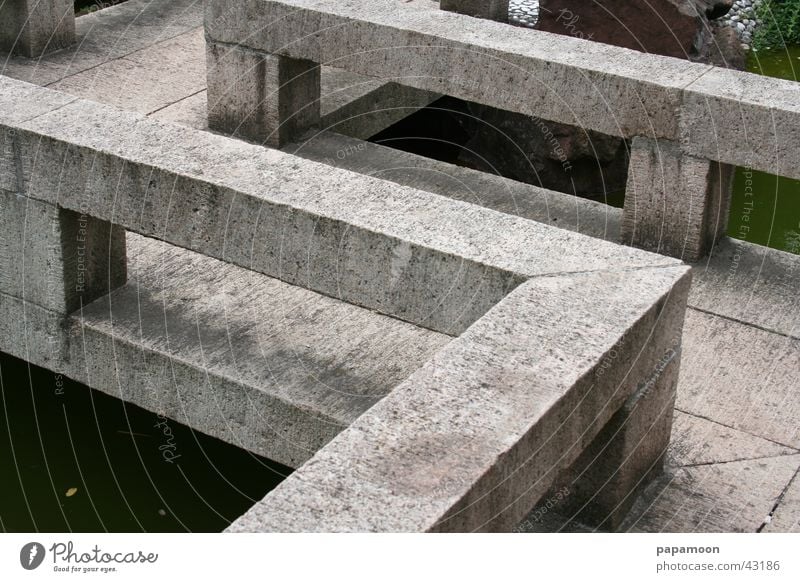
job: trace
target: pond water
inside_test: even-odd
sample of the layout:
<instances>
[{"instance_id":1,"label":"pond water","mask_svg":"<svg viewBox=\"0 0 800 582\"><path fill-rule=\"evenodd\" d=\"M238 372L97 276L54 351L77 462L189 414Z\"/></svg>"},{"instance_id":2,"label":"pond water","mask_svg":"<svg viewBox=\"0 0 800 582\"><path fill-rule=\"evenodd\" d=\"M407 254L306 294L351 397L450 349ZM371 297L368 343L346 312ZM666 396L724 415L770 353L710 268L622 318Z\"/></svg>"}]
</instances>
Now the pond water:
<instances>
[{"instance_id":1,"label":"pond water","mask_svg":"<svg viewBox=\"0 0 800 582\"><path fill-rule=\"evenodd\" d=\"M800 181L752 171L746 168L737 168L728 231L729 236L793 253L800 254ZM784 49L766 52L751 52L748 62L748 71L756 73L796 81L800 78L800 45ZM800 85L797 93L800 100Z\"/></svg>"},{"instance_id":2,"label":"pond water","mask_svg":"<svg viewBox=\"0 0 800 582\"><path fill-rule=\"evenodd\" d=\"M292 470L89 388L0 353L0 532L185 532L219 532L284 479Z\"/></svg>"}]
</instances>

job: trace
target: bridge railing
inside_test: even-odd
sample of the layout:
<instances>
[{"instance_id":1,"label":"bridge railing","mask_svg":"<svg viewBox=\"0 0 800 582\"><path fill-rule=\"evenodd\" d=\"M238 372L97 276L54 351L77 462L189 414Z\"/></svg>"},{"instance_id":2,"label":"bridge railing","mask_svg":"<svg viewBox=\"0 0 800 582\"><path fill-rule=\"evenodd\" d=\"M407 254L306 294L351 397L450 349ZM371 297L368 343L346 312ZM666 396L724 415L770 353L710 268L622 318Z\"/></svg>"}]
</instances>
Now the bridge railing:
<instances>
[{"instance_id":1,"label":"bridge railing","mask_svg":"<svg viewBox=\"0 0 800 582\"><path fill-rule=\"evenodd\" d=\"M692 261L699 259L726 230L732 164L792 178L800 178L800 89L796 83L679 60L467 16L470 12L491 19L503 14L503 2L492 3L451 0L439 7L432 1L374 0L367 6L333 0L209 0L206 10L209 122L213 128L276 147L293 140L319 122L319 65L330 65L350 71L631 140L631 161L623 223L623 242Z\"/></svg>"},{"instance_id":2,"label":"bridge railing","mask_svg":"<svg viewBox=\"0 0 800 582\"><path fill-rule=\"evenodd\" d=\"M584 236L306 160L227 137L161 122L0 76L0 350L80 380L114 375L85 375L83 350L94 349L80 335L81 306L113 301L103 296L125 282L125 230L155 238L455 337L448 345L326 446L236 524L232 529L327 530L508 530L567 472L580 476L569 498L577 512L591 508L588 518L607 527L617 525L639 490L660 467L669 440L679 361L681 331L689 283L688 268L676 260ZM209 422L210 412L194 402L178 420L232 442L225 422ZM301 402L287 415L285 399L269 413L284 430L297 430L295 414L306 413ZM169 388L193 394L196 375L169 377ZM111 351L93 355L94 366L119 366ZM241 389L224 393L227 399L247 398Z\"/></svg>"}]
</instances>

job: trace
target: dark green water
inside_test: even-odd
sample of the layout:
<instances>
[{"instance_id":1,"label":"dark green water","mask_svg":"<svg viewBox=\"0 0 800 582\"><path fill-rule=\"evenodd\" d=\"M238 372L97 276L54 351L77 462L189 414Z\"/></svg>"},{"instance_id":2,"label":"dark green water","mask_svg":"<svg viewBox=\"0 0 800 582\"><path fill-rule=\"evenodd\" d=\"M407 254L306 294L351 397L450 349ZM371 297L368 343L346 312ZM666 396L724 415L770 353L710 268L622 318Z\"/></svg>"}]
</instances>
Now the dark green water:
<instances>
[{"instance_id":1,"label":"dark green water","mask_svg":"<svg viewBox=\"0 0 800 582\"><path fill-rule=\"evenodd\" d=\"M41 369L0 353L0 531L15 532L141 532L220 531L270 491L291 471L287 468L207 436Z\"/></svg>"},{"instance_id":2,"label":"dark green water","mask_svg":"<svg viewBox=\"0 0 800 582\"><path fill-rule=\"evenodd\" d=\"M729 236L793 253L800 254L800 181L739 168L736 174L728 231ZM796 81L800 78L800 45L781 50L765 52L751 52L748 63L748 71L756 73ZM800 87L798 87L798 99L800 99Z\"/></svg>"}]
</instances>

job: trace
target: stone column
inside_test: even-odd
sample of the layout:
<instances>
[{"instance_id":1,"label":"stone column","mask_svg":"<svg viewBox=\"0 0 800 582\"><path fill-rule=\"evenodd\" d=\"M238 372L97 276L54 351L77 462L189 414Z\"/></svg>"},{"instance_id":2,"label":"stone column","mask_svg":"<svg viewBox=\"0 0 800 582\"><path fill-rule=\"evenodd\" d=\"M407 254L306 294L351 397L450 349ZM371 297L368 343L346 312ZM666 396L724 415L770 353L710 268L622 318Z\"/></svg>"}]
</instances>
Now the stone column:
<instances>
[{"instance_id":1,"label":"stone column","mask_svg":"<svg viewBox=\"0 0 800 582\"><path fill-rule=\"evenodd\" d=\"M632 141L629 171L621 233L623 243L693 262L700 259L708 253L714 242L726 233L734 168L723 164L685 155L678 144L670 141L637 137Z\"/></svg>"},{"instance_id":2,"label":"stone column","mask_svg":"<svg viewBox=\"0 0 800 582\"><path fill-rule=\"evenodd\" d=\"M209 41L207 45L208 121L211 129L273 147L278 148L297 139L320 121L320 100L321 90L319 65L313 62L258 52L238 46L220 44Z\"/></svg>"},{"instance_id":3,"label":"stone column","mask_svg":"<svg viewBox=\"0 0 800 582\"><path fill-rule=\"evenodd\" d=\"M30 58L39 57L45 53L64 48L75 42L75 20L73 0L2 0L0 4L0 52L14 52Z\"/></svg>"},{"instance_id":4,"label":"stone column","mask_svg":"<svg viewBox=\"0 0 800 582\"><path fill-rule=\"evenodd\" d=\"M508 22L509 0L440 0L440 9L459 13L485 19L494 20L500 22Z\"/></svg>"},{"instance_id":5,"label":"stone column","mask_svg":"<svg viewBox=\"0 0 800 582\"><path fill-rule=\"evenodd\" d=\"M2 275L0 279L0 292L10 295L57 313L69 314L126 282L126 253L124 229L86 215L63 209L19 194L0 190L0 202L3 211L0 215L0 229L4 234L2 241Z\"/></svg>"},{"instance_id":6,"label":"stone column","mask_svg":"<svg viewBox=\"0 0 800 582\"><path fill-rule=\"evenodd\" d=\"M613 531L619 527L639 494L663 469L665 456L670 440L679 367L679 347L667 352L649 379L630 397L568 471L569 481L562 481L567 492L562 514L594 528Z\"/></svg>"}]
</instances>

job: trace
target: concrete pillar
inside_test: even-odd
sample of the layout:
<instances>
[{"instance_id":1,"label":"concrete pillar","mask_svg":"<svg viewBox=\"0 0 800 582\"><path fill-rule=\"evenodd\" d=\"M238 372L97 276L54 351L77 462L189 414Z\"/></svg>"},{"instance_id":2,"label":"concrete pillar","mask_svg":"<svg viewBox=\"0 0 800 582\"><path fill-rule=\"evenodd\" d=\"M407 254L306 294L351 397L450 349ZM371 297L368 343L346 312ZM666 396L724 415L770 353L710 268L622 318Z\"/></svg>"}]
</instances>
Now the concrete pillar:
<instances>
[{"instance_id":1,"label":"concrete pillar","mask_svg":"<svg viewBox=\"0 0 800 582\"><path fill-rule=\"evenodd\" d=\"M726 233L733 177L733 167L683 154L679 145L670 141L636 137L632 143L624 211L621 229L622 243L693 262L706 255L716 240Z\"/></svg>"},{"instance_id":2,"label":"concrete pillar","mask_svg":"<svg viewBox=\"0 0 800 582\"><path fill-rule=\"evenodd\" d=\"M29 198L23 195L0 190L0 232L4 233L0 241L0 292L61 314L69 314L126 282L126 253L124 229L103 221Z\"/></svg>"},{"instance_id":3,"label":"concrete pillar","mask_svg":"<svg viewBox=\"0 0 800 582\"><path fill-rule=\"evenodd\" d=\"M598 529L614 531L619 527L641 490L661 473L672 430L673 411L679 368L679 347L675 346L666 353L650 376L624 404L559 481L560 485L553 490L562 489L567 492L562 506L558 510L561 515Z\"/></svg>"},{"instance_id":4,"label":"concrete pillar","mask_svg":"<svg viewBox=\"0 0 800 582\"><path fill-rule=\"evenodd\" d=\"M313 62L257 52L240 47L207 42L208 122L211 129L277 148L295 140L320 121L320 66Z\"/></svg>"},{"instance_id":5,"label":"concrete pillar","mask_svg":"<svg viewBox=\"0 0 800 582\"><path fill-rule=\"evenodd\" d=\"M73 0L0 0L0 52L14 52L30 58L38 57L45 53L64 48L75 42L75 20Z\"/></svg>"},{"instance_id":6,"label":"concrete pillar","mask_svg":"<svg viewBox=\"0 0 800 582\"><path fill-rule=\"evenodd\" d=\"M440 9L459 13L485 19L494 20L500 22L508 22L509 0L440 0Z\"/></svg>"}]
</instances>

